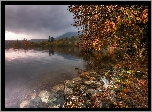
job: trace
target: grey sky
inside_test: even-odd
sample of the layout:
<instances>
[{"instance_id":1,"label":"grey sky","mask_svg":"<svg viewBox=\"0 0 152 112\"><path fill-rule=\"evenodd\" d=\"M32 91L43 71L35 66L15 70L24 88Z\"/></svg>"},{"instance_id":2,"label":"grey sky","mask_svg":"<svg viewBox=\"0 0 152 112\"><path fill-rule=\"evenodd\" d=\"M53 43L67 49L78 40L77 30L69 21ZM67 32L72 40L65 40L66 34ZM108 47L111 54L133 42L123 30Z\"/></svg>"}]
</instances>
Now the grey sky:
<instances>
[{"instance_id":1,"label":"grey sky","mask_svg":"<svg viewBox=\"0 0 152 112\"><path fill-rule=\"evenodd\" d=\"M48 38L48 36L51 36L56 37L61 35L67 32L73 31L77 31L77 28L72 25L70 25L74 23L73 16L73 14L67 10L68 6L66 5L6 5L5 8L5 31L10 32L17 34L23 34L28 36L29 38L27 39L34 38ZM21 36L20 38L22 39Z\"/></svg>"}]
</instances>

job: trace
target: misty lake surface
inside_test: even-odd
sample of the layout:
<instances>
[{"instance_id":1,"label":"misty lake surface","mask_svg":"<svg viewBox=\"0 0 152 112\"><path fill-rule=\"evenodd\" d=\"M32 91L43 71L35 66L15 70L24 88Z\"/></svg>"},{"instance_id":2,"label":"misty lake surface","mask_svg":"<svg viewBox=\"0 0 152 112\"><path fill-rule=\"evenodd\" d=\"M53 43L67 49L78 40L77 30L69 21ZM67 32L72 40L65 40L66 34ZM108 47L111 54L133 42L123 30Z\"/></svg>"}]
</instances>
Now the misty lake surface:
<instances>
[{"instance_id":1,"label":"misty lake surface","mask_svg":"<svg viewBox=\"0 0 152 112\"><path fill-rule=\"evenodd\" d=\"M63 83L64 83L65 80L69 80L73 78L78 76L78 74L75 68L79 68L84 69L85 63L77 54L76 56L76 51L78 54L78 49L74 48L70 51L73 53L65 52L69 50L70 49L63 48L65 49L47 50L43 50L39 48L27 50L21 49L16 49L10 48L12 49L6 49L5 52L5 107L8 108L12 107L13 108L19 108L20 103L25 99L25 96L32 94L34 90L35 91L38 92L44 90L51 90L52 87L58 84Z\"/></svg>"}]
</instances>

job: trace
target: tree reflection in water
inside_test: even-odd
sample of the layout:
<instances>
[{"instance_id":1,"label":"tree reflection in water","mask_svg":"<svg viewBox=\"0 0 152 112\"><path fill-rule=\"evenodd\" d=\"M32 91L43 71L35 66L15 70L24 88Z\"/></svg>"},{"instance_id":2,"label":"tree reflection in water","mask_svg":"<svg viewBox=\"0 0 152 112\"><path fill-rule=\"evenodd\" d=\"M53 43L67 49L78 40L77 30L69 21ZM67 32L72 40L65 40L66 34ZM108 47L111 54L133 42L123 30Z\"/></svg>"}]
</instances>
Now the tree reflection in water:
<instances>
[{"instance_id":1,"label":"tree reflection in water","mask_svg":"<svg viewBox=\"0 0 152 112\"><path fill-rule=\"evenodd\" d=\"M54 55L54 50L51 48L49 48L49 56L51 56L51 54Z\"/></svg>"}]
</instances>

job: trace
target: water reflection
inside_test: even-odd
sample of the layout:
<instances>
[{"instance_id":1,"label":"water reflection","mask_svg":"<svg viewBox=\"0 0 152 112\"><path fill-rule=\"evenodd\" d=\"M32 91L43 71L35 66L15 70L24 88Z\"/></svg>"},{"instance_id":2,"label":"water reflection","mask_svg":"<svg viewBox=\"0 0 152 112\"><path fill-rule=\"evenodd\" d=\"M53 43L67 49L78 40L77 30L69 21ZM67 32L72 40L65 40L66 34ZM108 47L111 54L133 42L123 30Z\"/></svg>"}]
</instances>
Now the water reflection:
<instances>
[{"instance_id":1,"label":"water reflection","mask_svg":"<svg viewBox=\"0 0 152 112\"><path fill-rule=\"evenodd\" d=\"M69 79L69 80L77 76L77 71L75 71L75 68L78 67L83 68L83 63L84 63L79 57L75 57L78 55L78 52L73 52L70 47L69 49L63 48L50 48L52 49L44 48L46 49L38 48L30 49L26 50L22 49L16 49L10 48L12 49L6 49L5 52L5 106L8 107L19 107L19 104L24 100L25 96L31 94L35 89L37 93L43 90L48 90L48 91L54 86L57 84L62 83L66 80ZM72 52L74 56L70 55L70 52ZM66 51L68 52L63 52Z\"/></svg>"},{"instance_id":2,"label":"water reflection","mask_svg":"<svg viewBox=\"0 0 152 112\"><path fill-rule=\"evenodd\" d=\"M49 56L51 56L51 54L54 55L54 50L50 48L49 51Z\"/></svg>"},{"instance_id":3,"label":"water reflection","mask_svg":"<svg viewBox=\"0 0 152 112\"><path fill-rule=\"evenodd\" d=\"M81 49L74 47L52 47L48 48L36 48L25 50L21 49L17 49L17 52L12 49L5 51L5 56L6 60L14 60L12 64L6 62L6 64L9 69L6 69L6 80L9 80L5 82L10 84L7 85L7 93L10 89L11 85L17 85L17 80L21 86L23 81L26 85L26 89L31 87L38 91L42 89L50 90L50 86L53 86L59 83L63 82L68 79L71 79L79 74L79 75L83 76L84 83L77 83L78 87L74 88L78 96L78 91L80 94L79 96L85 97L81 94L83 86L87 92L86 97L84 101L86 100L86 102L90 100L87 107L97 108L101 107L110 108L147 108L148 104L148 56L140 58L135 55L133 56L126 56L125 52L119 49L114 51L113 54L109 53L108 54L108 50L102 50L99 54L99 52L90 53L81 51ZM25 61L27 65L22 66ZM14 78L9 75L9 74L16 77ZM17 86L13 88L21 88ZM13 73L14 69L17 71ZM8 79L14 80L13 82ZM6 93L8 97L10 95ZM20 57L22 59L19 61ZM15 60L17 62L15 65ZM30 78L30 82L28 82ZM38 85L38 87L34 86Z\"/></svg>"},{"instance_id":4,"label":"water reflection","mask_svg":"<svg viewBox=\"0 0 152 112\"><path fill-rule=\"evenodd\" d=\"M5 58L8 62L9 61L15 60L20 59L18 60L22 59L26 60L26 61L30 59L30 60L34 59L32 60L39 60L39 62L49 62L44 60L56 60L57 58L61 60L65 59L69 60L73 60L78 61L82 58L79 55L79 49L77 48L75 48L75 51L70 50L74 48L64 48L58 47L60 48L51 48L47 49L37 48L25 50L26 49L12 49L14 48L6 49L5 52ZM39 53L39 54L37 57L36 54ZM47 57L50 56L51 56L51 58Z\"/></svg>"}]
</instances>

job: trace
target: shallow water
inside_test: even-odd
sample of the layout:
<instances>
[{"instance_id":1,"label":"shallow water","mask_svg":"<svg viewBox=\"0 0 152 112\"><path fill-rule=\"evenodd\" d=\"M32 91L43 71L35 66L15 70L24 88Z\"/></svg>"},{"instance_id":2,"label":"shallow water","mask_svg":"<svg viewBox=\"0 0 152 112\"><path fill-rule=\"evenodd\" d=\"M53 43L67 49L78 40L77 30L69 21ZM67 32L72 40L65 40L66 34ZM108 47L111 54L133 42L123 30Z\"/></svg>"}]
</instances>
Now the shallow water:
<instances>
[{"instance_id":1,"label":"shallow water","mask_svg":"<svg viewBox=\"0 0 152 112\"><path fill-rule=\"evenodd\" d=\"M65 81L63 80L71 79L77 76L78 74L75 68L79 68L83 69L85 64L85 63L80 57L72 56L72 55L78 53L73 51L72 54L64 54L65 50L66 51L66 47L64 50L60 49L61 52L62 50L62 53L57 51L37 49L26 50L22 49L9 49L5 50L5 107L7 108L11 107L16 108L18 108L20 103L24 100L26 95L30 95L35 90L38 92L42 90L51 90L52 87L57 84L62 83Z\"/></svg>"}]
</instances>

